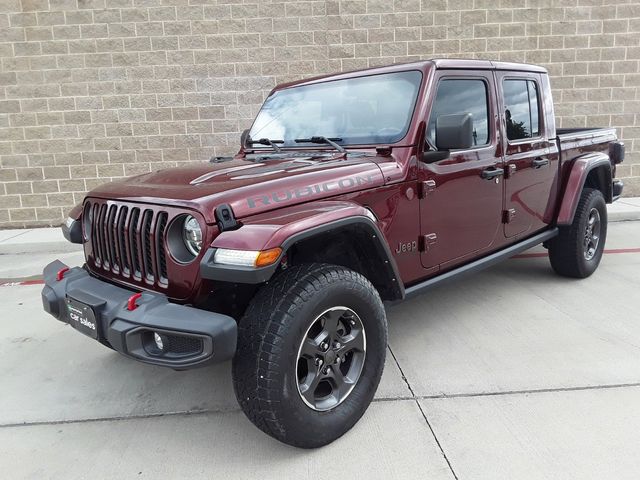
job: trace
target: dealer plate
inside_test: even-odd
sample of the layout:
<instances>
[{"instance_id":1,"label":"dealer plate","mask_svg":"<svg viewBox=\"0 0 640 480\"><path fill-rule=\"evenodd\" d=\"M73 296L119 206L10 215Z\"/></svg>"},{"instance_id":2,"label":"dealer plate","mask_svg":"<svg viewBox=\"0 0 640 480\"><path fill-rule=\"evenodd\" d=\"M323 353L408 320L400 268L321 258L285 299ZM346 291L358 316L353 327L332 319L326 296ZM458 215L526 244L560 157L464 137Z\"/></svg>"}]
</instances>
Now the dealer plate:
<instances>
[{"instance_id":1,"label":"dealer plate","mask_svg":"<svg viewBox=\"0 0 640 480\"><path fill-rule=\"evenodd\" d=\"M91 307L70 297L66 297L66 301L68 313L69 323L72 327L90 337L98 340L98 324L95 313Z\"/></svg>"}]
</instances>

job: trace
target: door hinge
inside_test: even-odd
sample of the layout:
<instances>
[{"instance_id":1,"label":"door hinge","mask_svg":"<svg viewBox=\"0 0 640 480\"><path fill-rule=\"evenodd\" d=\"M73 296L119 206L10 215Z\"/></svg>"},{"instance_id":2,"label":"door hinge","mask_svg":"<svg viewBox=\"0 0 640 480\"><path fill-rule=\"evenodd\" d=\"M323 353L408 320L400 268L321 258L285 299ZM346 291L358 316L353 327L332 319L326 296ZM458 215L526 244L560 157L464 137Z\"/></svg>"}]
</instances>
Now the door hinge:
<instances>
[{"instance_id":1,"label":"door hinge","mask_svg":"<svg viewBox=\"0 0 640 480\"><path fill-rule=\"evenodd\" d=\"M434 191L436 187L436 182L433 180L428 180L421 182L419 186L419 199L423 199L428 195Z\"/></svg>"},{"instance_id":2,"label":"door hinge","mask_svg":"<svg viewBox=\"0 0 640 480\"><path fill-rule=\"evenodd\" d=\"M516 210L512 208L513 209L504 210L503 213L503 217L502 222L506 224L511 223L516 214Z\"/></svg>"},{"instance_id":3,"label":"door hinge","mask_svg":"<svg viewBox=\"0 0 640 480\"><path fill-rule=\"evenodd\" d=\"M419 239L419 251L424 252L428 251L433 245L437 243L437 234L433 233L422 235Z\"/></svg>"}]
</instances>

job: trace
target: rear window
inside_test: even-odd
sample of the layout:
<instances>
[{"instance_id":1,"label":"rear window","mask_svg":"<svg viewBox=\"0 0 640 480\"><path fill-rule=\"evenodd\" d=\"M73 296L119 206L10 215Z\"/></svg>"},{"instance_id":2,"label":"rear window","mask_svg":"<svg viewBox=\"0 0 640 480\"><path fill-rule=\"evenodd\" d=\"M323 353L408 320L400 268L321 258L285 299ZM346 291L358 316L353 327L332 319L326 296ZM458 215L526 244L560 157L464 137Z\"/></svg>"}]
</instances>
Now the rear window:
<instances>
[{"instance_id":1,"label":"rear window","mask_svg":"<svg viewBox=\"0 0 640 480\"><path fill-rule=\"evenodd\" d=\"M531 80L521 80L505 80L503 84L503 90L507 136L509 140L525 139L540 136L539 115L539 103L537 86L535 82Z\"/></svg>"}]
</instances>

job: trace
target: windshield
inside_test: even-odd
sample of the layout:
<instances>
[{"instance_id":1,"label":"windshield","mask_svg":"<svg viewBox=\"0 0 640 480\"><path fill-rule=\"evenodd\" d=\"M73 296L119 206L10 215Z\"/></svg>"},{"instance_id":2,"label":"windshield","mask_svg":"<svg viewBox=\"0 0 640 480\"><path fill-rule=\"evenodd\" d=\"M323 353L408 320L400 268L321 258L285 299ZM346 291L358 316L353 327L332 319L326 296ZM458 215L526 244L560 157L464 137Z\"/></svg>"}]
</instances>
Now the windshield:
<instances>
[{"instance_id":1,"label":"windshield","mask_svg":"<svg viewBox=\"0 0 640 480\"><path fill-rule=\"evenodd\" d=\"M284 141L280 146L301 146L294 140L322 136L330 138L343 145L396 143L405 136L409 127L422 76L418 70L346 79L290 88L276 92L267 99L255 120L249 134L252 140L264 138Z\"/></svg>"}]
</instances>

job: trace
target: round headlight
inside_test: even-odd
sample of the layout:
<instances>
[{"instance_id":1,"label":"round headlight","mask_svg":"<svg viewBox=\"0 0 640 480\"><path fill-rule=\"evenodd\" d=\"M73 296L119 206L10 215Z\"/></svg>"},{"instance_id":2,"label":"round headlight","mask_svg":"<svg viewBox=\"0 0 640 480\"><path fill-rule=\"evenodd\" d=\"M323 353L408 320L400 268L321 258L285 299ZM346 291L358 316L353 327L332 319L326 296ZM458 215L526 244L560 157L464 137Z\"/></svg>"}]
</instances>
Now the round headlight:
<instances>
[{"instance_id":1,"label":"round headlight","mask_svg":"<svg viewBox=\"0 0 640 480\"><path fill-rule=\"evenodd\" d=\"M196 256L199 254L202 246L202 230L198 221L194 217L189 215L184 219L183 234L183 238L185 245L190 253Z\"/></svg>"}]
</instances>

